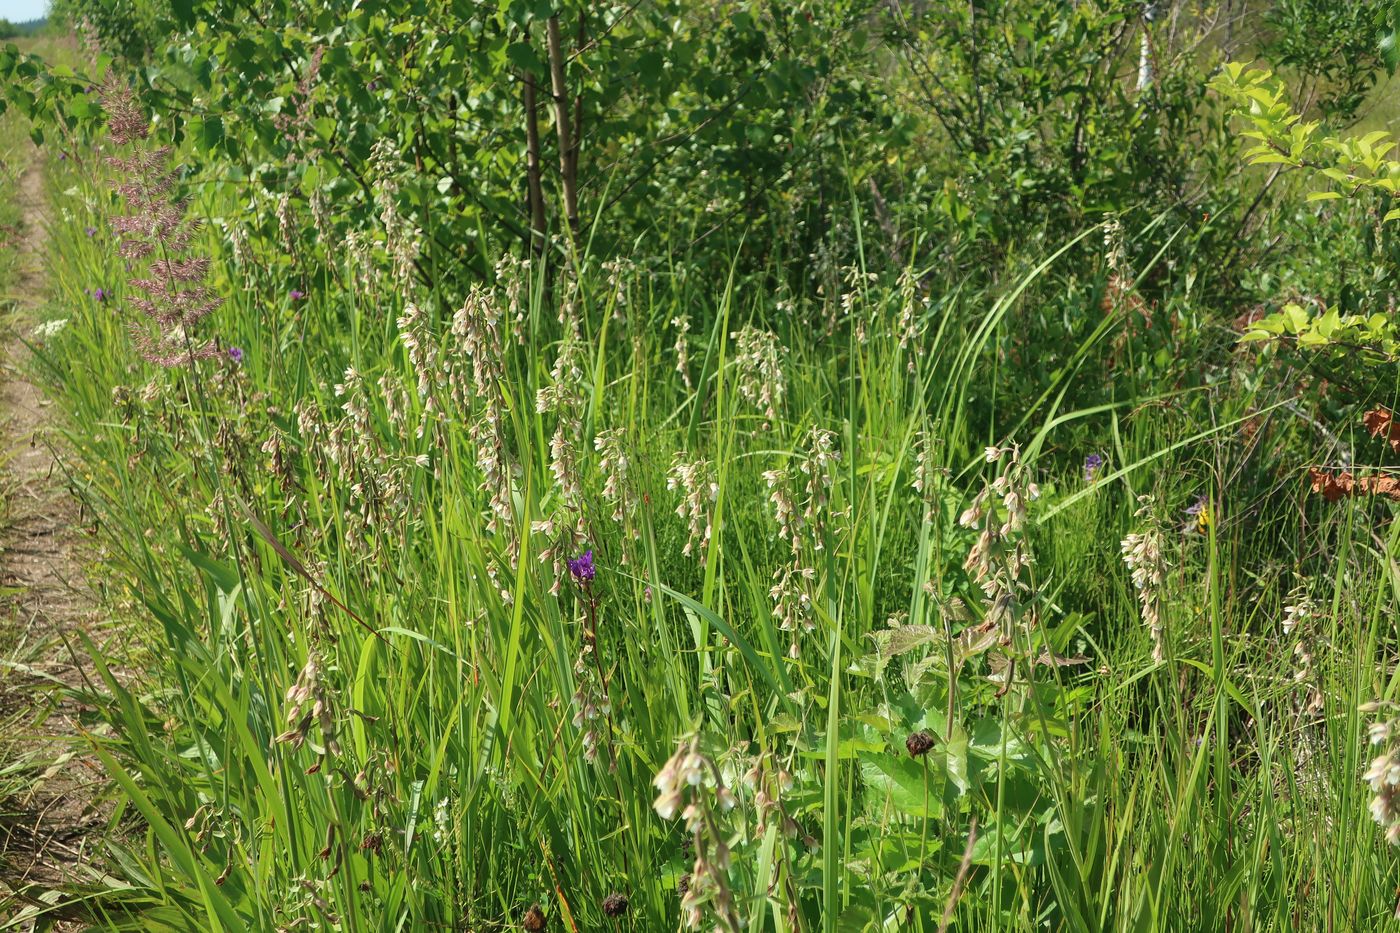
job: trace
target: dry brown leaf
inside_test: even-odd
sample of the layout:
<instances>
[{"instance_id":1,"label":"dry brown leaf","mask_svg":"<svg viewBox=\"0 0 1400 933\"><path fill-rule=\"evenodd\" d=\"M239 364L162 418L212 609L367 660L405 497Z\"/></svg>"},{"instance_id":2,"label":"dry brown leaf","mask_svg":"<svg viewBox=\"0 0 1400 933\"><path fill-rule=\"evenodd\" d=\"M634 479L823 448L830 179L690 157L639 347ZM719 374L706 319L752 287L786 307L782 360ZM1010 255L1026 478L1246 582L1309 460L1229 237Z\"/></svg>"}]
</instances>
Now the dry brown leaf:
<instances>
[{"instance_id":1,"label":"dry brown leaf","mask_svg":"<svg viewBox=\"0 0 1400 933\"><path fill-rule=\"evenodd\" d=\"M1396 423L1393 412L1383 407L1378 407L1365 413L1363 417L1363 424L1372 437L1384 437L1394 451L1400 452L1400 423Z\"/></svg>"},{"instance_id":2,"label":"dry brown leaf","mask_svg":"<svg viewBox=\"0 0 1400 933\"><path fill-rule=\"evenodd\" d=\"M1400 476L1391 474L1357 477L1349 471L1331 472L1313 466L1309 471L1309 476L1312 492L1321 494L1329 502L1334 502L1349 496L1366 495L1381 496L1396 501L1400 501Z\"/></svg>"},{"instance_id":3,"label":"dry brown leaf","mask_svg":"<svg viewBox=\"0 0 1400 933\"><path fill-rule=\"evenodd\" d=\"M1400 476L1389 474L1384 474L1376 476L1361 477L1356 480L1357 487L1363 494L1383 496L1395 501L1400 501Z\"/></svg>"},{"instance_id":4,"label":"dry brown leaf","mask_svg":"<svg viewBox=\"0 0 1400 933\"><path fill-rule=\"evenodd\" d=\"M1308 469L1312 492L1321 494L1329 502L1334 502L1352 493L1354 486L1353 476L1349 473L1334 473L1314 467Z\"/></svg>"},{"instance_id":5,"label":"dry brown leaf","mask_svg":"<svg viewBox=\"0 0 1400 933\"><path fill-rule=\"evenodd\" d=\"M1076 666L1088 663L1089 657L1081 654L1062 656L1047 648L1038 656L1035 663L1039 665L1058 667Z\"/></svg>"}]
</instances>

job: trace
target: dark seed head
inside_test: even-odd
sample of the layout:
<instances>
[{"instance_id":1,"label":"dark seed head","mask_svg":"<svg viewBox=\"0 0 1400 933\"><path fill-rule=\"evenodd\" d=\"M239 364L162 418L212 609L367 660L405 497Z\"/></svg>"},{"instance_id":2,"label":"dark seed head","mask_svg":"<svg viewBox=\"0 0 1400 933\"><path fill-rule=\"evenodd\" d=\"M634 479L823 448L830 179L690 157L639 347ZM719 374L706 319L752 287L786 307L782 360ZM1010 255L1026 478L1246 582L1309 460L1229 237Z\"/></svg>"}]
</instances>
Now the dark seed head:
<instances>
[{"instance_id":1,"label":"dark seed head","mask_svg":"<svg viewBox=\"0 0 1400 933\"><path fill-rule=\"evenodd\" d=\"M543 911L538 904L534 904L525 913L522 922L523 929L531 933L537 933L544 930L546 925L546 919Z\"/></svg>"},{"instance_id":2,"label":"dark seed head","mask_svg":"<svg viewBox=\"0 0 1400 933\"><path fill-rule=\"evenodd\" d=\"M609 894L602 902L602 909L606 916L613 917L617 917L623 915L627 910L629 906L628 898L623 894L614 892Z\"/></svg>"},{"instance_id":3,"label":"dark seed head","mask_svg":"<svg viewBox=\"0 0 1400 933\"><path fill-rule=\"evenodd\" d=\"M910 734L906 740L906 748L911 757L920 757L926 754L933 748L935 741L931 733L925 730L921 730Z\"/></svg>"},{"instance_id":4,"label":"dark seed head","mask_svg":"<svg viewBox=\"0 0 1400 933\"><path fill-rule=\"evenodd\" d=\"M677 889L679 896L684 897L688 892L690 887L691 877L691 873L685 873L680 876L677 883Z\"/></svg>"}]
</instances>

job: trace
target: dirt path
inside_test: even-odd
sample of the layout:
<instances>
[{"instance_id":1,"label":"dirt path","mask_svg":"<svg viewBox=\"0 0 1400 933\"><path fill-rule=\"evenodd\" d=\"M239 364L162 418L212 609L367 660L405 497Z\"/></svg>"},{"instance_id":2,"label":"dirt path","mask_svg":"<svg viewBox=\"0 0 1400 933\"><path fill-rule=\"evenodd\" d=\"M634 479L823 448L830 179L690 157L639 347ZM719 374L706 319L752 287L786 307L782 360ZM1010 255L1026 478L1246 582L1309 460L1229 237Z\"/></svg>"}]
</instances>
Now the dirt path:
<instances>
[{"instance_id":1,"label":"dirt path","mask_svg":"<svg viewBox=\"0 0 1400 933\"><path fill-rule=\"evenodd\" d=\"M28 379L29 351L22 338L32 330L44 296L45 205L42 168L36 151L19 182L18 197L24 213L18 273L9 290L17 305L5 331L0 388L0 471L5 509L0 525L0 664L0 768L21 762L23 779L7 785L0 776L0 917L6 916L6 895L37 892L60 880L76 880L83 862L85 836L104 822L93 806L101 781L100 769L77 740L80 706L62 686L81 687L88 677L75 633L96 631L95 601L84 575L88 543L81 531L79 511L55 452L51 410L41 391Z\"/></svg>"}]
</instances>

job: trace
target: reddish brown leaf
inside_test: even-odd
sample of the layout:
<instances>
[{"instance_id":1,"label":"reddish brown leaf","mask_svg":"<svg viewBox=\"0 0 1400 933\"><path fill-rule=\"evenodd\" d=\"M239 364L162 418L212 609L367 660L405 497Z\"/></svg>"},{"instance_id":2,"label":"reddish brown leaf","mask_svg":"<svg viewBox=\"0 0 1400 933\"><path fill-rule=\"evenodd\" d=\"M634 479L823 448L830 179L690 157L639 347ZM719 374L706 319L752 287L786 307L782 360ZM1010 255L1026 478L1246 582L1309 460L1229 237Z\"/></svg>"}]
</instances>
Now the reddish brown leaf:
<instances>
[{"instance_id":1,"label":"reddish brown leaf","mask_svg":"<svg viewBox=\"0 0 1400 933\"><path fill-rule=\"evenodd\" d=\"M1323 495L1328 502L1334 502L1352 493L1354 488L1354 480L1351 473L1333 473L1314 467L1309 469L1309 476L1312 491Z\"/></svg>"},{"instance_id":2,"label":"reddish brown leaf","mask_svg":"<svg viewBox=\"0 0 1400 933\"><path fill-rule=\"evenodd\" d=\"M1364 494L1383 496L1394 501L1400 501L1400 476L1389 474L1383 474L1378 476L1364 477L1357 479L1357 486Z\"/></svg>"},{"instance_id":3,"label":"reddish brown leaf","mask_svg":"<svg viewBox=\"0 0 1400 933\"><path fill-rule=\"evenodd\" d=\"M1332 472L1314 467L1309 469L1309 476L1312 492L1321 494L1328 502L1335 502L1344 497L1362 495L1382 496L1395 501L1400 501L1400 476L1392 474L1358 477L1348 471Z\"/></svg>"},{"instance_id":4,"label":"reddish brown leaf","mask_svg":"<svg viewBox=\"0 0 1400 933\"><path fill-rule=\"evenodd\" d=\"M1378 407L1365 413L1363 417L1363 424L1372 437L1379 437L1383 435L1394 451L1400 452L1400 424L1395 421L1393 412L1383 407Z\"/></svg>"}]
</instances>

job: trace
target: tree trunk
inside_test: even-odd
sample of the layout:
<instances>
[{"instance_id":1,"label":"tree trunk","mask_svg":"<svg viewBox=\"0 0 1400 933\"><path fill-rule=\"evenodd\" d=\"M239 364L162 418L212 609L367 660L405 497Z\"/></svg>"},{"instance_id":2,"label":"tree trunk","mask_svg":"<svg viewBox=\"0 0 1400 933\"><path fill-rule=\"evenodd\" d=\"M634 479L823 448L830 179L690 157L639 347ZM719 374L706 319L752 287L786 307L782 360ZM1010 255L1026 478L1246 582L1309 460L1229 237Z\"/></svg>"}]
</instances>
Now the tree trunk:
<instances>
[{"instance_id":1,"label":"tree trunk","mask_svg":"<svg viewBox=\"0 0 1400 933\"><path fill-rule=\"evenodd\" d=\"M536 85L533 73L523 72L523 89L527 139L527 179L531 234L529 245L535 256L541 256L545 250L546 216L542 185L542 175Z\"/></svg>"},{"instance_id":2,"label":"tree trunk","mask_svg":"<svg viewBox=\"0 0 1400 933\"><path fill-rule=\"evenodd\" d=\"M549 18L547 23L548 45L556 126L558 137L560 168L566 218L571 235L576 238L578 233L578 208L575 152L564 67L564 57L558 15Z\"/></svg>"}]
</instances>

